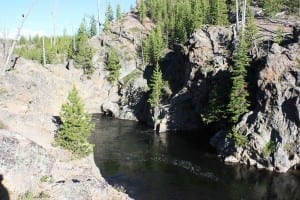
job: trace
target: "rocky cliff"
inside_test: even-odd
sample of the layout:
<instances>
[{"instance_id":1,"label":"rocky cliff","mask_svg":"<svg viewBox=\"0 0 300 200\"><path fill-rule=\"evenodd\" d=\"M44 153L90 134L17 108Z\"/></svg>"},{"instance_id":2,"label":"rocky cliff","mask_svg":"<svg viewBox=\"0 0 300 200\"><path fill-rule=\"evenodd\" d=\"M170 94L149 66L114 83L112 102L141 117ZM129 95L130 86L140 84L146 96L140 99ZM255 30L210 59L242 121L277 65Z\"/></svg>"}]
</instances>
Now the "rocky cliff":
<instances>
[{"instance_id":1,"label":"rocky cliff","mask_svg":"<svg viewBox=\"0 0 300 200\"><path fill-rule=\"evenodd\" d=\"M110 101L102 104L102 111L113 115L119 118L143 121L162 131L190 130L195 131L203 128L207 122L207 116L211 111L210 100L214 99L220 110L225 110L229 97L231 86L231 75L232 57L235 45L234 34L232 28L213 26L196 30L185 45L174 44L173 49L167 52L161 63L164 80L168 81L171 90L169 95L165 96L162 102L162 106L151 112L147 100L149 91L148 86L153 67L144 65L136 50L141 43L141 38L147 36L154 24L149 23L141 24L129 14L125 21L129 21L128 26L124 26L120 23L116 23L113 27L112 35L106 34L99 37L102 42L104 38L115 38L101 47L109 51L111 46L120 48L122 55L128 50L133 55L130 59L122 56L122 78L119 85L118 92L119 97L117 101ZM249 70L249 84L251 107L251 112L245 114L237 126L240 132L249 139L249 144L246 149L236 146L232 140L226 138L225 131L221 131L213 138L212 142L226 161L247 163L272 170L285 171L299 164L299 52L299 29L295 28L293 33L289 22L284 27L280 23L258 20L257 24L259 28L261 37L251 51L252 59L251 66ZM228 125L226 117L220 112L217 121L210 126L215 130L223 130ZM275 31L282 27L287 36L285 41L280 45L274 42L277 36ZM122 50L122 45L125 41L127 48Z\"/></svg>"},{"instance_id":2,"label":"rocky cliff","mask_svg":"<svg viewBox=\"0 0 300 200\"><path fill-rule=\"evenodd\" d=\"M32 195L36 198L61 199L129 199L129 197L123 193L117 191L104 180L94 162L93 155L83 159L78 160L74 160L69 153L52 145L54 141L54 135L57 128L55 123L62 103L66 101L67 94L73 85L77 86L89 112L99 112L100 108L101 102L105 102L108 97L111 99L118 97L116 91L113 96L110 92L114 90L108 82L99 78L99 71L88 79L83 76L81 70L73 68L66 69L64 65L50 65L43 67L36 62L27 60L20 58L15 66L14 70L8 71L0 81L0 148L1 152L0 159L1 160L0 169L1 180L0 187L8 191L10 199L16 199L23 196Z\"/></svg>"},{"instance_id":3,"label":"rocky cliff","mask_svg":"<svg viewBox=\"0 0 300 200\"><path fill-rule=\"evenodd\" d=\"M219 143L219 149L227 161L234 162L240 162L281 172L285 172L291 168L296 167L300 162L300 110L300 62L299 64L300 52L299 43L295 42L283 47L274 42L266 57L264 66L256 66L262 69L258 72L257 83L258 90L257 93L257 107L252 111L245 114L237 126L240 133L241 133L249 139L249 144L244 148L236 146L229 140L224 138L223 142ZM214 139L223 134L220 131Z\"/></svg>"}]
</instances>

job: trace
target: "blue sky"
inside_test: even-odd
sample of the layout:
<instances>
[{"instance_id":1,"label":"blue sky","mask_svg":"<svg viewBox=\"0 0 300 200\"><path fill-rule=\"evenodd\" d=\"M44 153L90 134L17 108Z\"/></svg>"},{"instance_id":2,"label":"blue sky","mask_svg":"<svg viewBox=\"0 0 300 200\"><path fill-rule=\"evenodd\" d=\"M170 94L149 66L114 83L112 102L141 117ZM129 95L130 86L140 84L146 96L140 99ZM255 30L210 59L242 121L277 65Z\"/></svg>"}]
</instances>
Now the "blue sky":
<instances>
[{"instance_id":1,"label":"blue sky","mask_svg":"<svg viewBox=\"0 0 300 200\"><path fill-rule=\"evenodd\" d=\"M65 28L70 35L74 29L76 31L84 16L89 16L94 15L97 19L97 0L8 0L1 4L0 13L0 38L5 33L11 36L16 35L17 29L20 25L23 13L26 13L29 8L33 5L32 9L23 27L22 34L27 35L29 34L34 35L38 33L42 34L43 33L49 35L54 32L54 21L56 25L55 28L57 35L61 35ZM104 20L104 13L109 3L115 8L119 3L123 12L130 10L131 5L135 6L136 0L100 0L100 10L102 21Z\"/></svg>"}]
</instances>

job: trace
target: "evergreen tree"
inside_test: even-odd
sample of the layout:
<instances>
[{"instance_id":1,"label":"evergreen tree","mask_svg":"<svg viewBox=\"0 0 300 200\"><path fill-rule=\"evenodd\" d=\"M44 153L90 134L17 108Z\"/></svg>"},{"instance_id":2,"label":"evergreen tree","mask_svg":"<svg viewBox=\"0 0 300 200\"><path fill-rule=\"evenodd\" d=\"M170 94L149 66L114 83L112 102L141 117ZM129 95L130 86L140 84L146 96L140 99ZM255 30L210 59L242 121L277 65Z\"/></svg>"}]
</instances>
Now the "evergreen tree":
<instances>
[{"instance_id":1,"label":"evergreen tree","mask_svg":"<svg viewBox=\"0 0 300 200\"><path fill-rule=\"evenodd\" d=\"M94 71L94 67L92 61L95 51L89 44L88 41L88 33L85 21L84 19L78 30L78 34L76 36L76 48L71 51L73 53L69 53L70 58L74 59L75 63L75 67L82 68L85 74L87 75L91 75Z\"/></svg>"},{"instance_id":2,"label":"evergreen tree","mask_svg":"<svg viewBox=\"0 0 300 200\"><path fill-rule=\"evenodd\" d=\"M147 61L153 64L154 65L159 62L160 59L162 55L163 51L166 47L166 44L163 38L162 32L160 26L158 26L153 30L152 30L149 37L145 43L145 45L143 46L145 54L146 61Z\"/></svg>"},{"instance_id":3,"label":"evergreen tree","mask_svg":"<svg viewBox=\"0 0 300 200\"><path fill-rule=\"evenodd\" d=\"M106 11L105 14L104 30L106 32L110 31L110 25L114 18L114 15L113 10L110 4L109 3Z\"/></svg>"},{"instance_id":4,"label":"evergreen tree","mask_svg":"<svg viewBox=\"0 0 300 200\"><path fill-rule=\"evenodd\" d=\"M225 95L220 94L225 91L224 90L221 85L215 85L211 90L209 94L208 103L207 107L205 108L203 113L201 115L202 119L204 123L208 124L216 122L222 122L226 120L226 105L224 99L224 97Z\"/></svg>"},{"instance_id":5,"label":"evergreen tree","mask_svg":"<svg viewBox=\"0 0 300 200\"><path fill-rule=\"evenodd\" d=\"M138 10L139 12L139 18L142 23L143 23L146 17L146 11L147 13L146 6L144 0L141 0L139 6Z\"/></svg>"},{"instance_id":6,"label":"evergreen tree","mask_svg":"<svg viewBox=\"0 0 300 200\"><path fill-rule=\"evenodd\" d=\"M78 94L78 91L74 85L68 96L68 101L62 105L60 115L63 123L60 128L56 136L55 141L56 144L70 151L76 155L76 156L81 157L85 156L89 154L93 151L93 145L89 144L88 139L90 135L94 128L94 124L91 120L91 116L84 110L84 105Z\"/></svg>"},{"instance_id":7,"label":"evergreen tree","mask_svg":"<svg viewBox=\"0 0 300 200\"><path fill-rule=\"evenodd\" d=\"M224 25L228 24L228 11L226 3L226 0L210 0L210 20L211 24L220 25Z\"/></svg>"},{"instance_id":8,"label":"evergreen tree","mask_svg":"<svg viewBox=\"0 0 300 200\"><path fill-rule=\"evenodd\" d=\"M162 75L162 73L158 64L156 64L155 68L152 75L151 80L150 86L151 90L150 96L148 100L152 108L157 107L160 103L162 96L162 90L164 85Z\"/></svg>"},{"instance_id":9,"label":"evergreen tree","mask_svg":"<svg viewBox=\"0 0 300 200\"><path fill-rule=\"evenodd\" d=\"M116 13L116 19L119 20L120 19L122 14L121 13L121 9L120 4L117 4Z\"/></svg>"},{"instance_id":10,"label":"evergreen tree","mask_svg":"<svg viewBox=\"0 0 300 200\"><path fill-rule=\"evenodd\" d=\"M264 0L264 2L263 7L265 11L268 16L272 16L278 12L279 12L283 5L283 0Z\"/></svg>"},{"instance_id":11,"label":"evergreen tree","mask_svg":"<svg viewBox=\"0 0 300 200\"><path fill-rule=\"evenodd\" d=\"M106 68L109 72L108 79L110 82L115 83L118 81L120 74L121 65L120 62L117 50L114 48L113 48L110 53L107 57Z\"/></svg>"},{"instance_id":12,"label":"evergreen tree","mask_svg":"<svg viewBox=\"0 0 300 200\"><path fill-rule=\"evenodd\" d=\"M247 77L247 69L249 65L250 60L248 56L248 45L243 37L239 40L239 44L234 55L234 65L232 71L232 90L230 94L230 101L228 105L228 109L227 109L230 116L231 122L233 125L237 123L242 115L248 111L249 103L247 99L249 95L247 88L246 75Z\"/></svg>"},{"instance_id":13,"label":"evergreen tree","mask_svg":"<svg viewBox=\"0 0 300 200\"><path fill-rule=\"evenodd\" d=\"M108 4L107 11L106 10L106 15L108 19L109 22L112 22L114 19L114 14L111 4Z\"/></svg>"},{"instance_id":14,"label":"evergreen tree","mask_svg":"<svg viewBox=\"0 0 300 200\"><path fill-rule=\"evenodd\" d=\"M94 16L93 14L90 20L89 36L89 38L93 37L93 36L97 35L97 22Z\"/></svg>"},{"instance_id":15,"label":"evergreen tree","mask_svg":"<svg viewBox=\"0 0 300 200\"><path fill-rule=\"evenodd\" d=\"M246 29L245 36L246 43L250 46L253 41L254 39L255 41L255 36L258 32L258 29L255 22L255 19L253 10L249 9L248 8L247 17L247 25Z\"/></svg>"}]
</instances>

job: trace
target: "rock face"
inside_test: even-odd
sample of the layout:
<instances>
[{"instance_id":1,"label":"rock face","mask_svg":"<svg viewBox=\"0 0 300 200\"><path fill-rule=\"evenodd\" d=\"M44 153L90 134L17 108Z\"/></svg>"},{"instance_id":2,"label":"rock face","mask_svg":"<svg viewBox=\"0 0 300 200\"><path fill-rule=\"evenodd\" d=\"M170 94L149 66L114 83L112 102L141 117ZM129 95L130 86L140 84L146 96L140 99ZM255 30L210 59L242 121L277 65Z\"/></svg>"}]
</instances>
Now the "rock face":
<instances>
[{"instance_id":1,"label":"rock face","mask_svg":"<svg viewBox=\"0 0 300 200\"><path fill-rule=\"evenodd\" d=\"M11 193L24 193L27 191L32 191L39 186L41 177L50 174L51 170L53 166L54 159L45 149L33 142L16 133L5 130L0 130L0 174L3 175L4 181L4 185L8 188Z\"/></svg>"},{"instance_id":2,"label":"rock face","mask_svg":"<svg viewBox=\"0 0 300 200\"><path fill-rule=\"evenodd\" d=\"M300 76L299 60L300 56L300 50L298 42L291 44L286 48L280 46L274 42L266 59L265 67L259 73L257 82L258 88L257 100L258 104L255 110L245 114L238 126L238 131L249 138L249 143L246 148L237 147L233 154L236 161L256 165L259 167L265 167L271 170L275 170L280 172L284 172L300 163L300 84L299 80ZM230 144L226 149L230 148Z\"/></svg>"},{"instance_id":3,"label":"rock face","mask_svg":"<svg viewBox=\"0 0 300 200\"><path fill-rule=\"evenodd\" d=\"M184 85L182 89L174 95L170 101L170 105L166 106L161 109L162 117L159 117L164 130L198 130L204 124L201 124L201 115L207 106L208 99L212 89L216 85L220 85L224 87L224 94L228 88L229 80L229 71L228 59L231 55L233 33L229 28L215 26L217 27L210 27L206 29L200 29L195 32L188 41L187 48L185 51L187 58L185 62L185 70L183 79Z\"/></svg>"}]
</instances>

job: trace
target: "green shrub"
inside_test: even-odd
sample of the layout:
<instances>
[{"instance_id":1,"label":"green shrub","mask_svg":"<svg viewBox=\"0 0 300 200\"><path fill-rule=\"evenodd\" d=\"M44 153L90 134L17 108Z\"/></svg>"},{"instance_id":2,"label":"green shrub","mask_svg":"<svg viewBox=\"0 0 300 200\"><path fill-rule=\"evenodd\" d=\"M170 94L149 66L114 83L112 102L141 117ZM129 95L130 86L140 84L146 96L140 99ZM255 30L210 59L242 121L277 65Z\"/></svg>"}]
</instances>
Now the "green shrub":
<instances>
[{"instance_id":1,"label":"green shrub","mask_svg":"<svg viewBox=\"0 0 300 200\"><path fill-rule=\"evenodd\" d=\"M60 115L63 123L58 132L55 139L55 143L60 146L72 152L75 156L79 157L83 157L89 155L93 150L93 146L88 142L88 138L93 130L95 125L91 122L91 117L84 109L84 105L78 94L77 90L74 85L68 96L68 102L62 105Z\"/></svg>"},{"instance_id":2,"label":"green shrub","mask_svg":"<svg viewBox=\"0 0 300 200\"><path fill-rule=\"evenodd\" d=\"M113 48L109 54L108 53L106 64L106 69L109 71L108 80L113 83L116 83L118 80L119 79L121 66L119 56L117 50Z\"/></svg>"},{"instance_id":3,"label":"green shrub","mask_svg":"<svg viewBox=\"0 0 300 200\"><path fill-rule=\"evenodd\" d=\"M5 128L5 124L4 123L0 121L0 129L4 129Z\"/></svg>"},{"instance_id":4,"label":"green shrub","mask_svg":"<svg viewBox=\"0 0 300 200\"><path fill-rule=\"evenodd\" d=\"M270 141L266 143L262 150L262 154L266 157L270 156L271 154L275 152L276 148L276 142L272 141Z\"/></svg>"},{"instance_id":5,"label":"green shrub","mask_svg":"<svg viewBox=\"0 0 300 200\"><path fill-rule=\"evenodd\" d=\"M34 200L34 194L30 191L28 191L24 194L19 196L18 199L19 200Z\"/></svg>"},{"instance_id":6,"label":"green shrub","mask_svg":"<svg viewBox=\"0 0 300 200\"><path fill-rule=\"evenodd\" d=\"M235 144L238 146L242 147L246 147L248 145L249 141L249 139L247 138L248 137L240 133L235 129L237 128L233 128L229 134L228 137L234 140Z\"/></svg>"}]
</instances>

